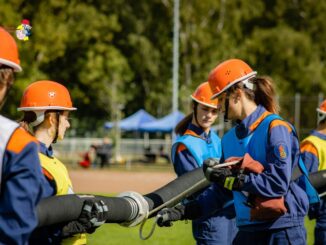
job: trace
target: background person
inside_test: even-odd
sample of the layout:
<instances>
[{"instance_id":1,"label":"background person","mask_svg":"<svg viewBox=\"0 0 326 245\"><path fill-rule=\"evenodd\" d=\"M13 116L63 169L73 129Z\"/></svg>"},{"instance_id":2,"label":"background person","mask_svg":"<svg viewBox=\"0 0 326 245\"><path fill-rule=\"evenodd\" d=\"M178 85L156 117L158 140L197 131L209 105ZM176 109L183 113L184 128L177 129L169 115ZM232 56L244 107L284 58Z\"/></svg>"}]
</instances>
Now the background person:
<instances>
[{"instance_id":1,"label":"background person","mask_svg":"<svg viewBox=\"0 0 326 245\"><path fill-rule=\"evenodd\" d=\"M41 170L38 155L38 151L37 140L19 127L17 123L12 121L5 117L0 116L0 131L1 135L0 140L0 215L0 244L27 244L30 235L37 225L36 211L35 207L40 200L42 195L42 180L44 180ZM18 72L22 70L19 59L17 46L13 37L0 26L0 107L1 109L7 97L9 91L14 81L14 72Z\"/></svg>"},{"instance_id":2,"label":"background person","mask_svg":"<svg viewBox=\"0 0 326 245\"><path fill-rule=\"evenodd\" d=\"M112 143L110 139L104 136L102 144L97 146L96 149L96 155L100 162L100 168L104 168L105 165L109 165L110 164L110 160L112 156L112 151L113 147Z\"/></svg>"},{"instance_id":3,"label":"background person","mask_svg":"<svg viewBox=\"0 0 326 245\"><path fill-rule=\"evenodd\" d=\"M318 125L316 129L312 131L310 135L302 141L301 146L301 151L304 162L309 172L315 172L320 171L326 169L326 99L321 104L319 108L317 108L318 119L317 123ZM312 206L309 211L309 218L316 218L316 226L314 231L315 239L315 244L326 244L326 207L325 196L321 198L320 205L316 206Z\"/></svg>"},{"instance_id":4,"label":"background person","mask_svg":"<svg viewBox=\"0 0 326 245\"><path fill-rule=\"evenodd\" d=\"M73 194L73 187L65 165L53 155L52 144L59 140L64 139L66 130L70 127L69 118L69 112L74 110L68 90L62 85L56 82L44 80L31 83L25 90L18 110L24 112L24 116L22 122L26 128L30 129L40 143L40 151L39 155L41 162L43 173L47 181L43 184L44 192L42 198L57 195ZM67 224L41 228L37 229L32 235L30 241L31 244L57 244L61 243L68 244L86 244L86 237L84 233L90 233L94 232L96 228L105 222L108 212L108 207L101 201L86 200L84 204L83 210L78 220L70 222Z\"/></svg>"},{"instance_id":5,"label":"background person","mask_svg":"<svg viewBox=\"0 0 326 245\"><path fill-rule=\"evenodd\" d=\"M78 162L78 165L82 167L83 168L88 168L92 166L96 158L96 145L92 144L87 151L81 154L82 160Z\"/></svg>"},{"instance_id":6,"label":"background person","mask_svg":"<svg viewBox=\"0 0 326 245\"><path fill-rule=\"evenodd\" d=\"M272 84L268 79L256 77L256 73L243 61L236 58L220 63L209 75L209 82L214 94L220 101L225 118L233 121L237 124L222 137L222 145L223 159L231 160L242 159L241 167L242 171L232 171L228 168L212 168L211 162L204 162L207 164L204 168L207 178L225 188L233 191L237 223L239 230L233 244L306 244L306 232L304 226L304 218L308 209L308 197L304 190L295 182L291 180L292 171L299 164L299 143L292 126L277 115L278 109Z\"/></svg>"},{"instance_id":7,"label":"background person","mask_svg":"<svg viewBox=\"0 0 326 245\"><path fill-rule=\"evenodd\" d=\"M208 158L221 158L221 141L215 132L211 130L211 126L215 121L218 115L218 103L217 99L211 100L212 94L208 82L201 83L191 96L192 100L192 113L185 117L176 127L175 132L179 137L173 145L171 155L174 169L178 176L202 166L204 160ZM192 221L192 231L197 244L231 244L232 241L237 231L235 220L234 208L232 204L232 193L217 186L212 185L205 190L192 196L186 201L192 201L199 202L202 208L205 209L213 203L217 204L213 213L210 213ZM209 193L214 193L209 200L205 198ZM229 203L223 208L224 203ZM217 203L216 200L220 200L221 203Z\"/></svg>"}]
</instances>

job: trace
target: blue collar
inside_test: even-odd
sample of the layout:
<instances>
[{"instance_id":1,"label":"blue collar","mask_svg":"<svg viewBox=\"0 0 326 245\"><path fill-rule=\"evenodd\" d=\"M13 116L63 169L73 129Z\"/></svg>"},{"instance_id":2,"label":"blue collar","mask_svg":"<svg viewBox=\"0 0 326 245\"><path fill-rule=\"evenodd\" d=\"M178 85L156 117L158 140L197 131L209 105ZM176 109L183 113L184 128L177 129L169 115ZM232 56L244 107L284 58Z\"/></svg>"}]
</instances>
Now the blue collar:
<instances>
[{"instance_id":1,"label":"blue collar","mask_svg":"<svg viewBox=\"0 0 326 245\"><path fill-rule=\"evenodd\" d=\"M318 137L322 139L322 140L326 140L326 135L321 133L316 130L313 130L311 133L311 135L317 136Z\"/></svg>"},{"instance_id":2,"label":"blue collar","mask_svg":"<svg viewBox=\"0 0 326 245\"><path fill-rule=\"evenodd\" d=\"M195 125L191 123L188 126L188 130L190 130L196 134L196 135L204 140L208 143L210 143L211 139L210 134L210 130L208 134L200 127L198 127Z\"/></svg>"},{"instance_id":3,"label":"blue collar","mask_svg":"<svg viewBox=\"0 0 326 245\"><path fill-rule=\"evenodd\" d=\"M45 144L42 142L40 142L40 152L45 155L49 157L53 157L53 150L51 144L48 149Z\"/></svg>"},{"instance_id":4,"label":"blue collar","mask_svg":"<svg viewBox=\"0 0 326 245\"><path fill-rule=\"evenodd\" d=\"M241 139L246 137L251 133L250 126L255 123L266 110L263 106L259 105L258 105L254 112L253 112L248 116L240 122L237 122L236 129L235 127L237 137Z\"/></svg>"}]
</instances>

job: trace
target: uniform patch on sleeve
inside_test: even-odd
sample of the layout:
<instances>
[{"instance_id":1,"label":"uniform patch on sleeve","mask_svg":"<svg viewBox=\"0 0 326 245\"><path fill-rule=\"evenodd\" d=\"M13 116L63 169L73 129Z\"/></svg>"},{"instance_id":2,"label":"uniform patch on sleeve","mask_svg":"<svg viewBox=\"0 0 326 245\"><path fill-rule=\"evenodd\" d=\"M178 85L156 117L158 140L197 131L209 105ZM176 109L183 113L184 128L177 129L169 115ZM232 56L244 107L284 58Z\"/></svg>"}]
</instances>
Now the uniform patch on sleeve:
<instances>
[{"instance_id":1,"label":"uniform patch on sleeve","mask_svg":"<svg viewBox=\"0 0 326 245\"><path fill-rule=\"evenodd\" d=\"M288 148L285 143L279 143L278 145L274 147L274 152L275 156L279 158L280 159L285 160L288 156L289 153Z\"/></svg>"}]
</instances>

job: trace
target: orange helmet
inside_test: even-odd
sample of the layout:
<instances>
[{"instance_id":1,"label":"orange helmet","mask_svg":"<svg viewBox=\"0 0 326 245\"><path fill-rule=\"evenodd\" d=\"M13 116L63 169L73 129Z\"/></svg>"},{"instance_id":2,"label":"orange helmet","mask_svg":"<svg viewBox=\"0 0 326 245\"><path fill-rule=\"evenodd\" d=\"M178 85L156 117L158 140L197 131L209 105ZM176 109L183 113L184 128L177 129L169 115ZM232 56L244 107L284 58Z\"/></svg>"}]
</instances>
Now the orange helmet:
<instances>
[{"instance_id":1,"label":"orange helmet","mask_svg":"<svg viewBox=\"0 0 326 245\"><path fill-rule=\"evenodd\" d=\"M253 89L253 84L248 82L248 79L253 77L258 73L252 69L248 64L243 61L239 59L230 59L221 63L210 72L208 79L209 84L212 90L213 95L212 98L214 98L218 96L235 84L239 82L243 82L247 88Z\"/></svg>"},{"instance_id":2,"label":"orange helmet","mask_svg":"<svg viewBox=\"0 0 326 245\"><path fill-rule=\"evenodd\" d=\"M44 80L45 81L38 81L33 83L26 88L23 95L20 106L17 111L34 111L36 115L36 120L29 125L34 126L39 124L44 121L44 114L46 110L76 110L76 108L72 106L72 102L67 88L57 82Z\"/></svg>"},{"instance_id":3,"label":"orange helmet","mask_svg":"<svg viewBox=\"0 0 326 245\"><path fill-rule=\"evenodd\" d=\"M22 71L19 58L17 45L13 37L4 29L0 27L0 68L2 64L10 67L14 69L15 72L19 72Z\"/></svg>"},{"instance_id":4,"label":"orange helmet","mask_svg":"<svg viewBox=\"0 0 326 245\"><path fill-rule=\"evenodd\" d=\"M323 120L326 118L326 100L325 100L320 104L319 108L316 109L318 113L318 124Z\"/></svg>"},{"instance_id":5,"label":"orange helmet","mask_svg":"<svg viewBox=\"0 0 326 245\"><path fill-rule=\"evenodd\" d=\"M38 81L33 83L26 88L23 95L20 106L18 109L20 111L24 111L47 110L77 110L72 105L71 97L66 87L56 82L44 80L45 81Z\"/></svg>"},{"instance_id":6,"label":"orange helmet","mask_svg":"<svg viewBox=\"0 0 326 245\"><path fill-rule=\"evenodd\" d=\"M216 109L218 105L218 101L217 99L213 99L212 101L211 96L212 98L213 94L208 82L203 82L205 83L200 84L191 96L191 98L195 101L199 103L207 106Z\"/></svg>"}]
</instances>

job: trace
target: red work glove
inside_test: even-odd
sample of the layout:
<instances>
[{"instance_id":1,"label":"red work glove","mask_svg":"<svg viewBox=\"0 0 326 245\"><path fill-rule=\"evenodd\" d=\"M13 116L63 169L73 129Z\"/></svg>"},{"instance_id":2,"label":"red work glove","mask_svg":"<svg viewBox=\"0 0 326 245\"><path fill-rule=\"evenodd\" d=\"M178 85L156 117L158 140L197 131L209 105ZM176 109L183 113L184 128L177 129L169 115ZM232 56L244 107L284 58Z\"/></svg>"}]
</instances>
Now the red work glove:
<instances>
[{"instance_id":1,"label":"red work glove","mask_svg":"<svg viewBox=\"0 0 326 245\"><path fill-rule=\"evenodd\" d=\"M285 206L284 197L275 198L255 197L252 196L247 199L251 199L250 205L252 206L250 212L251 221L267 221L276 219L283 215L287 212L287 208Z\"/></svg>"},{"instance_id":2,"label":"red work glove","mask_svg":"<svg viewBox=\"0 0 326 245\"><path fill-rule=\"evenodd\" d=\"M225 162L236 161L240 161L239 164L231 166L231 167L233 170L237 170L241 169L243 170L245 174L251 173L255 173L258 174L263 172L264 168L264 166L259 162L255 160L247 153L243 156L245 157L231 157L225 160Z\"/></svg>"}]
</instances>

